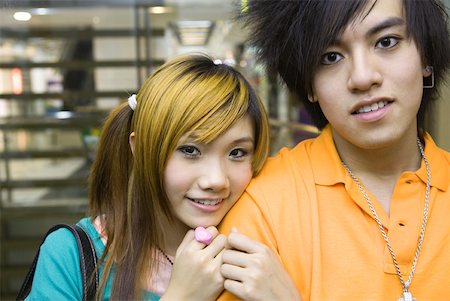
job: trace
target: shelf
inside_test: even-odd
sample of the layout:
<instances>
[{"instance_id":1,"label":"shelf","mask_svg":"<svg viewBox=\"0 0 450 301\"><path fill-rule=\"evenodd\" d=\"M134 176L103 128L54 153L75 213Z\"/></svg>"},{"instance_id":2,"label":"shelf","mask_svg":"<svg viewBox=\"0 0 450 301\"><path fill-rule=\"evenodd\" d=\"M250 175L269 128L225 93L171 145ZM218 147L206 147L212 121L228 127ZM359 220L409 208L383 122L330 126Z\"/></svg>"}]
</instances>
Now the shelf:
<instances>
[{"instance_id":1,"label":"shelf","mask_svg":"<svg viewBox=\"0 0 450 301\"><path fill-rule=\"evenodd\" d=\"M57 28L44 28L21 29L7 28L0 29L0 35L4 38L25 39L41 37L42 38L63 38L67 39L78 38L111 37L131 37L138 36L145 37L149 35L153 37L163 37L165 34L165 30L161 28L155 28L148 30L121 29L119 28L103 30L88 30L76 27L72 28L57 29Z\"/></svg>"},{"instance_id":2,"label":"shelf","mask_svg":"<svg viewBox=\"0 0 450 301\"><path fill-rule=\"evenodd\" d=\"M107 112L97 113L76 113L61 111L51 116L45 115L47 116L19 117L14 117L0 118L0 130L22 129L33 130L51 128L56 128L63 129L67 128L72 129L79 129L91 127L97 127L102 125L105 117L107 116Z\"/></svg>"},{"instance_id":3,"label":"shelf","mask_svg":"<svg viewBox=\"0 0 450 301\"><path fill-rule=\"evenodd\" d=\"M67 148L69 149L55 150L37 150L15 151L9 151L6 153L4 152L0 154L0 159L43 159L47 158L58 159L63 158L84 157L88 157L88 150L81 148Z\"/></svg>"},{"instance_id":4,"label":"shelf","mask_svg":"<svg viewBox=\"0 0 450 301\"><path fill-rule=\"evenodd\" d=\"M40 179L18 180L0 181L0 185L5 189L30 188L60 188L62 187L87 186L87 175L82 177L76 177L61 179Z\"/></svg>"},{"instance_id":5,"label":"shelf","mask_svg":"<svg viewBox=\"0 0 450 301\"><path fill-rule=\"evenodd\" d=\"M118 97L129 98L129 92L122 90L117 91L66 91L58 93L32 93L14 94L10 93L6 94L0 94L0 99L7 99L26 100L47 99L77 99L99 97L97 98L104 97Z\"/></svg>"},{"instance_id":6,"label":"shelf","mask_svg":"<svg viewBox=\"0 0 450 301\"><path fill-rule=\"evenodd\" d=\"M55 218L66 219L74 216L81 217L85 216L88 209L87 200L83 200L82 203L79 199L77 202L70 200L70 202L63 201L49 205L44 206L39 203L27 204L26 205L14 204L10 206L3 207L1 213L1 220L5 222L10 221L25 220L29 220L35 218L45 218L43 219Z\"/></svg>"},{"instance_id":7,"label":"shelf","mask_svg":"<svg viewBox=\"0 0 450 301\"><path fill-rule=\"evenodd\" d=\"M40 238L24 238L20 239L9 239L4 241L4 243L0 247L3 252L5 252L9 250L19 250L36 249L36 251L39 246L42 239Z\"/></svg>"},{"instance_id":8,"label":"shelf","mask_svg":"<svg viewBox=\"0 0 450 301\"><path fill-rule=\"evenodd\" d=\"M15 60L14 62L6 63L0 63L0 69L25 68L31 69L32 68L46 68L71 69L81 69L83 70L91 68L110 67L134 67L138 66L145 67L150 63L150 66L155 67L162 65L165 61L163 60L154 59L149 62L145 60L130 60L98 61L76 60L69 61L49 62L39 62L25 61Z\"/></svg>"}]
</instances>

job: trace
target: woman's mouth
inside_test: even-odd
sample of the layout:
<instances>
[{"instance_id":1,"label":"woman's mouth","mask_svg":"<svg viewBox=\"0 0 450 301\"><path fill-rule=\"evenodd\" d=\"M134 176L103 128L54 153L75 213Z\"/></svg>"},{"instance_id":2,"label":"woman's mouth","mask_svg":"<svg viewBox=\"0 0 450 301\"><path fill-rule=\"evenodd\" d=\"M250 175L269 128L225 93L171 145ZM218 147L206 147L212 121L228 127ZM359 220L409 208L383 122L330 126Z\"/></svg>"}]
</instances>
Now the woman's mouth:
<instances>
[{"instance_id":1,"label":"woman's mouth","mask_svg":"<svg viewBox=\"0 0 450 301\"><path fill-rule=\"evenodd\" d=\"M203 205L210 206L214 206L219 204L224 200L222 199L213 199L215 200L207 199L197 199L187 198L190 200L195 203L197 203Z\"/></svg>"}]
</instances>

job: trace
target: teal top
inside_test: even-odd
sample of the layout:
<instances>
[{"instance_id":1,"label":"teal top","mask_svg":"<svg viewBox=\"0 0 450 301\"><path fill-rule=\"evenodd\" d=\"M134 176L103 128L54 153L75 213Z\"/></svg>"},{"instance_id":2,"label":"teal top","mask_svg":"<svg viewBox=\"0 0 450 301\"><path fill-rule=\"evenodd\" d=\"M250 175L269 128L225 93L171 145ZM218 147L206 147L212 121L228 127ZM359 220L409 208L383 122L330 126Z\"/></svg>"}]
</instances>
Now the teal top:
<instances>
[{"instance_id":1,"label":"teal top","mask_svg":"<svg viewBox=\"0 0 450 301\"><path fill-rule=\"evenodd\" d=\"M61 228L49 235L41 247L34 277L31 291L26 300L82 300L82 284L80 264L78 249L74 235L67 229ZM93 226L90 218L83 218L77 224L86 230L92 241L98 258L103 254L105 246L103 243L99 234ZM109 300L114 275L113 271L108 279L103 298L103 300ZM145 292L144 300L155 301L160 299L159 295L149 292ZM101 278L103 270L103 266L100 266L99 272Z\"/></svg>"}]
</instances>

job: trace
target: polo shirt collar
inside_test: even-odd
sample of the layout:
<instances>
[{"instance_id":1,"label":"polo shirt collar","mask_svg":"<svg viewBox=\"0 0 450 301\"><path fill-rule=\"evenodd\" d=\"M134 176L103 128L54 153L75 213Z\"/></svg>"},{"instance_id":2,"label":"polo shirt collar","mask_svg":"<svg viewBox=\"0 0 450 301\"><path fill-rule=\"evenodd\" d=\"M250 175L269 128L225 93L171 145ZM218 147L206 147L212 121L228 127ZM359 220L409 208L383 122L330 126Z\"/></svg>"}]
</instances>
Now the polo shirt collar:
<instances>
[{"instance_id":1,"label":"polo shirt collar","mask_svg":"<svg viewBox=\"0 0 450 301\"><path fill-rule=\"evenodd\" d=\"M330 125L327 125L319 136L313 141L311 148L311 160L315 181L318 185L330 186L339 183L344 183L346 172L341 163L341 160L335 146Z\"/></svg>"},{"instance_id":2,"label":"polo shirt collar","mask_svg":"<svg viewBox=\"0 0 450 301\"><path fill-rule=\"evenodd\" d=\"M327 125L319 136L314 141L311 146L311 161L316 183L320 185L329 186L339 183L345 183L347 174L341 163L341 160L335 146L330 125ZM450 172L448 168L448 164L442 164L447 161L442 149L439 148L427 132L424 137L425 139L425 154L429 162L431 169L431 186L443 191L447 191L450 180ZM416 172L417 176L426 184L427 178L426 167L422 160L421 167Z\"/></svg>"},{"instance_id":3,"label":"polo shirt collar","mask_svg":"<svg viewBox=\"0 0 450 301\"><path fill-rule=\"evenodd\" d=\"M431 186L437 188L442 191L447 191L450 181L450 173L448 161L444 154L444 151L437 146L430 135L426 132L424 136L425 140L425 155L429 161L431 172ZM427 182L427 176L426 167L423 160L422 161L421 166L416 173L421 180L425 183Z\"/></svg>"}]
</instances>

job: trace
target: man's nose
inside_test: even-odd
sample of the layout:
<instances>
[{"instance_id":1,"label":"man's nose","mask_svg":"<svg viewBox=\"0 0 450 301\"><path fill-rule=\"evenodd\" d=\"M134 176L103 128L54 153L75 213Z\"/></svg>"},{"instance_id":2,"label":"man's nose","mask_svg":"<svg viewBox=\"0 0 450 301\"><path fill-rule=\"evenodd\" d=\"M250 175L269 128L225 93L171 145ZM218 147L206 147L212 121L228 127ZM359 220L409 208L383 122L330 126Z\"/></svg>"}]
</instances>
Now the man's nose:
<instances>
[{"instance_id":1,"label":"man's nose","mask_svg":"<svg viewBox=\"0 0 450 301\"><path fill-rule=\"evenodd\" d=\"M366 91L373 87L381 84L383 79L382 75L379 69L379 65L376 61L376 57L368 51L361 51L356 53L352 58L347 84L349 89L354 92L362 91Z\"/></svg>"}]
</instances>

